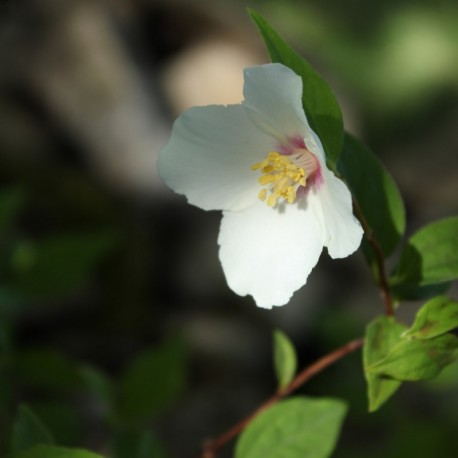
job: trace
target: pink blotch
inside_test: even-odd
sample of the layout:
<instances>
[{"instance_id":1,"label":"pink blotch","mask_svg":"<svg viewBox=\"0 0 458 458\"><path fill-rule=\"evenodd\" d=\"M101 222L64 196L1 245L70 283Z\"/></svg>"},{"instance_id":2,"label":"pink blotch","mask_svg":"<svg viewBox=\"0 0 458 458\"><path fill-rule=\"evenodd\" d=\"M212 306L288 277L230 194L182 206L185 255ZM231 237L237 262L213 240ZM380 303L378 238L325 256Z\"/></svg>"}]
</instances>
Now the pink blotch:
<instances>
[{"instance_id":1,"label":"pink blotch","mask_svg":"<svg viewBox=\"0 0 458 458\"><path fill-rule=\"evenodd\" d=\"M303 137L302 138L299 134L288 138L288 143L286 144L278 144L277 147L277 151L282 155L291 155L297 149L306 149L306 148Z\"/></svg>"},{"instance_id":2,"label":"pink blotch","mask_svg":"<svg viewBox=\"0 0 458 458\"><path fill-rule=\"evenodd\" d=\"M321 170L321 166L319 161L317 160L318 165L318 169L311 175L307 178L307 182L306 186L299 186L296 192L296 201L302 198L307 195L311 188L317 189L324 184L324 178ZM304 149L309 151L305 144L303 137L299 135L295 135L288 138L288 143L284 144L278 144L276 148L278 152L282 155L288 156L293 154L297 149Z\"/></svg>"},{"instance_id":3,"label":"pink blotch","mask_svg":"<svg viewBox=\"0 0 458 458\"><path fill-rule=\"evenodd\" d=\"M306 149L305 143L303 137L297 135L295 136L290 138L289 141L294 147L295 148L299 148Z\"/></svg>"},{"instance_id":4,"label":"pink blotch","mask_svg":"<svg viewBox=\"0 0 458 458\"><path fill-rule=\"evenodd\" d=\"M318 168L307 180L310 185L315 187L317 188L324 184L324 179L321 171L321 167L318 161Z\"/></svg>"}]
</instances>

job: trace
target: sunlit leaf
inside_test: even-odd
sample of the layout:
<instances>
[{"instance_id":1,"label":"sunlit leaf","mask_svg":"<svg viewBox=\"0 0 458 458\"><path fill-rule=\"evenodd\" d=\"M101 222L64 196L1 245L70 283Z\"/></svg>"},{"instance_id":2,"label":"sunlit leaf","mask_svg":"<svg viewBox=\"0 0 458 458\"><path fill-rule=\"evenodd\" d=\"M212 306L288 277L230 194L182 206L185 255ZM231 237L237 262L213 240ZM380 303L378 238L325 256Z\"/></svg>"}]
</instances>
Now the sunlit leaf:
<instances>
[{"instance_id":1,"label":"sunlit leaf","mask_svg":"<svg viewBox=\"0 0 458 458\"><path fill-rule=\"evenodd\" d=\"M236 446L235 458L281 458L285 457L292 458L326 458L333 452L347 408L345 403L341 400L324 398L316 399L298 396L279 403L261 413L249 424L240 437Z\"/></svg>"},{"instance_id":2,"label":"sunlit leaf","mask_svg":"<svg viewBox=\"0 0 458 458\"><path fill-rule=\"evenodd\" d=\"M412 337L422 339L429 339L448 332L458 327L458 302L450 299L444 296L439 296L424 304L417 313L413 324L404 334L405 337Z\"/></svg>"},{"instance_id":3,"label":"sunlit leaf","mask_svg":"<svg viewBox=\"0 0 458 458\"><path fill-rule=\"evenodd\" d=\"M373 412L379 409L397 390L401 384L399 381L385 378L376 373L368 372L368 368L385 358L391 349L400 339L401 334L405 331L406 327L390 317L382 316L377 318L367 326L363 354L363 361L368 389L369 411Z\"/></svg>"},{"instance_id":4,"label":"sunlit leaf","mask_svg":"<svg viewBox=\"0 0 458 458\"><path fill-rule=\"evenodd\" d=\"M297 365L297 358L295 348L291 341L283 332L276 330L273 335L274 339L274 363L279 389L286 387L291 381L296 373Z\"/></svg>"},{"instance_id":5,"label":"sunlit leaf","mask_svg":"<svg viewBox=\"0 0 458 458\"><path fill-rule=\"evenodd\" d=\"M458 355L458 338L450 334L446 334L428 340L414 339L403 339L391 349L385 359L367 368L367 371L381 376L387 376L404 381L414 381L430 379L436 377L442 370L446 366L454 362Z\"/></svg>"},{"instance_id":6,"label":"sunlit leaf","mask_svg":"<svg viewBox=\"0 0 458 458\"><path fill-rule=\"evenodd\" d=\"M422 228L411 237L401 254L399 262L389 282L392 287L421 286L435 285L458 279L458 217L452 217L432 223Z\"/></svg>"},{"instance_id":7,"label":"sunlit leaf","mask_svg":"<svg viewBox=\"0 0 458 458\"><path fill-rule=\"evenodd\" d=\"M373 153L362 143L351 135L346 134L342 153L339 159L338 169L347 183L367 222L375 239L380 247L384 256L389 256L396 247L405 231L405 213L403 201L398 189L393 179ZM365 241L365 253L371 253L372 249Z\"/></svg>"},{"instance_id":8,"label":"sunlit leaf","mask_svg":"<svg viewBox=\"0 0 458 458\"><path fill-rule=\"evenodd\" d=\"M22 404L19 408L13 424L10 447L12 452L16 453L38 444L53 444L54 440L51 434L39 418L32 412L30 408Z\"/></svg>"},{"instance_id":9,"label":"sunlit leaf","mask_svg":"<svg viewBox=\"0 0 458 458\"><path fill-rule=\"evenodd\" d=\"M303 79L303 95L302 99L304 110L311 127L320 139L323 145L329 165L334 168L342 148L343 134L343 121L339 105L335 96L329 86L308 63L287 44L264 18L253 10L248 11L259 30L264 41L272 62L281 63L290 68Z\"/></svg>"}]
</instances>

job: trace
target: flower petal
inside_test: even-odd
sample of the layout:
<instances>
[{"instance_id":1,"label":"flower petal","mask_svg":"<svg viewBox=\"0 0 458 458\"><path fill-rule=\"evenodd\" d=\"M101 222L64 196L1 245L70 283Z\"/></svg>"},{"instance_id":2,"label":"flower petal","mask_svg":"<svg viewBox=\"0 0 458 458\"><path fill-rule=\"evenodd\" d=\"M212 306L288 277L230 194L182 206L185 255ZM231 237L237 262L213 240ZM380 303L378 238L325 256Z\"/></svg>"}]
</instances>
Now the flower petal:
<instances>
[{"instance_id":1,"label":"flower petal","mask_svg":"<svg viewBox=\"0 0 458 458\"><path fill-rule=\"evenodd\" d=\"M259 129L242 105L219 106L196 107L189 109L178 118L173 127L171 138L168 143L159 153L158 164L159 174L169 186L178 193L185 194L189 202L205 210L241 210L257 202L257 196L260 188L257 182L258 175L251 170L251 165L263 159L276 143L275 139Z\"/></svg>"},{"instance_id":2,"label":"flower petal","mask_svg":"<svg viewBox=\"0 0 458 458\"><path fill-rule=\"evenodd\" d=\"M244 70L244 97L243 106L256 113L257 119L261 119L265 129L275 133L279 141L283 142L287 139L298 135L305 136L310 129L307 119L302 106L302 93L303 87L301 78L289 68L281 64L275 63L251 67Z\"/></svg>"},{"instance_id":3,"label":"flower petal","mask_svg":"<svg viewBox=\"0 0 458 458\"><path fill-rule=\"evenodd\" d=\"M329 254L332 258L342 258L348 256L359 248L363 234L363 230L360 223L353 214L352 207L352 198L349 190L346 185L331 172L326 167L323 171L324 183L319 189L316 195L318 198L321 206L323 217L323 227L326 233L325 247L327 246Z\"/></svg>"},{"instance_id":4,"label":"flower petal","mask_svg":"<svg viewBox=\"0 0 458 458\"><path fill-rule=\"evenodd\" d=\"M310 207L314 209L317 216L320 220L325 234L325 240L324 245L328 248L328 252L332 258L342 258L348 256L358 249L362 239L363 231L360 223L353 214L351 193L343 181L336 177L333 172L327 168L325 154L319 138L311 129L309 134L305 139L305 144L310 151L315 154L321 165L322 183L318 185L316 189L310 191L307 196Z\"/></svg>"},{"instance_id":5,"label":"flower petal","mask_svg":"<svg viewBox=\"0 0 458 458\"><path fill-rule=\"evenodd\" d=\"M281 205L274 209L261 202L242 212L224 212L218 240L220 247L219 256L230 288L242 296L249 294L253 296L258 306L266 308L286 304L294 292L306 283L307 277L318 261L324 242L324 237L320 222L311 210L302 205Z\"/></svg>"}]
</instances>

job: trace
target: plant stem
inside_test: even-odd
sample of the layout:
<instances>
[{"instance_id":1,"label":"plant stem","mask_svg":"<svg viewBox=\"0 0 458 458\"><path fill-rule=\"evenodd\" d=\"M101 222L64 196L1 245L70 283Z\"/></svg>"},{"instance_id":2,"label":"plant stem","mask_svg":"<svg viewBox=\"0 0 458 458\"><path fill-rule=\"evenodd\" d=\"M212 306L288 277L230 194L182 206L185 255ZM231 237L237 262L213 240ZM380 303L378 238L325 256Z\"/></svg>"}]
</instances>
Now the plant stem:
<instances>
[{"instance_id":1,"label":"plant stem","mask_svg":"<svg viewBox=\"0 0 458 458\"><path fill-rule=\"evenodd\" d=\"M368 242L372 247L374 251L376 266L378 273L378 281L385 309L385 314L388 316L394 316L394 308L391 294L385 269L384 256L380 246L374 236L372 229L369 225L358 203L353 198L353 206L356 214L363 228L365 236Z\"/></svg>"},{"instance_id":2,"label":"plant stem","mask_svg":"<svg viewBox=\"0 0 458 458\"><path fill-rule=\"evenodd\" d=\"M255 411L213 440L207 441L203 444L203 452L200 458L216 458L216 454L219 449L235 437L261 412L296 390L311 378L322 371L326 368L347 355L362 347L364 340L362 338L351 341L319 359L304 369L284 388L278 391L271 397L258 407Z\"/></svg>"}]
</instances>

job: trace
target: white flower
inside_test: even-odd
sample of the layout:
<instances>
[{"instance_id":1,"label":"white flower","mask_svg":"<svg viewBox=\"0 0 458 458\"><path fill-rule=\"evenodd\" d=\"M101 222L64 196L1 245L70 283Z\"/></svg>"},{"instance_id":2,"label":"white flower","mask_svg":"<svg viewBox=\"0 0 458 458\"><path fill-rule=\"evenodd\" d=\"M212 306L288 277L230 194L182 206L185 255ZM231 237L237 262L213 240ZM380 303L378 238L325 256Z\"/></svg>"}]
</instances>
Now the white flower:
<instances>
[{"instance_id":1,"label":"white flower","mask_svg":"<svg viewBox=\"0 0 458 458\"><path fill-rule=\"evenodd\" d=\"M347 186L327 168L323 148L319 139L310 128L301 104L302 80L290 69L280 64L270 64L247 68L244 73L244 100L241 105L194 107L184 112L174 124L171 139L159 154L158 166L160 175L168 185L178 193L186 195L190 203L206 210L224 210L218 241L220 248L219 256L230 288L240 295L252 294L258 306L267 308L287 303L294 292L306 283L307 278L325 246L332 258L342 258L350 255L359 247L363 230L353 214L351 196Z\"/></svg>"}]
</instances>

